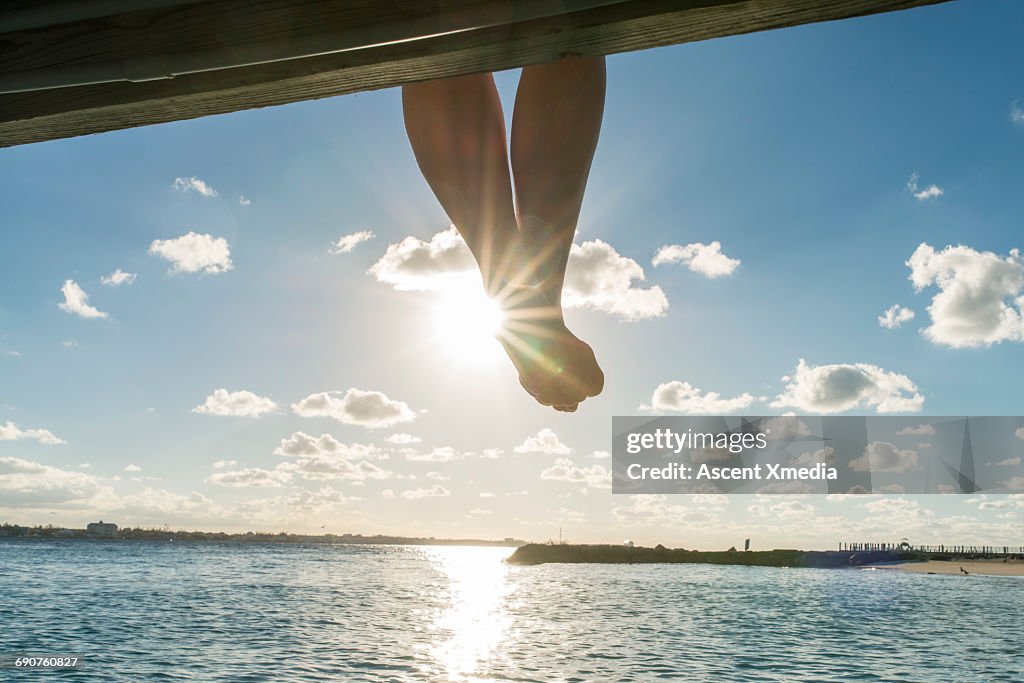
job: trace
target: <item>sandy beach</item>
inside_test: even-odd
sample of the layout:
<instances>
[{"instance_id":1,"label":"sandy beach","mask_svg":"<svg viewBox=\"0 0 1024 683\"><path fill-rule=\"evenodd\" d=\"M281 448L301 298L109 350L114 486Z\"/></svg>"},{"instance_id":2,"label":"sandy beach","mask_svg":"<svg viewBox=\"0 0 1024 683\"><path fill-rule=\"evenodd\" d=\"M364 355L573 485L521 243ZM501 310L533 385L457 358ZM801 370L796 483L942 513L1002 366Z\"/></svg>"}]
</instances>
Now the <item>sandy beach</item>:
<instances>
[{"instance_id":1,"label":"sandy beach","mask_svg":"<svg viewBox=\"0 0 1024 683\"><path fill-rule=\"evenodd\" d=\"M1024 560L1010 560L1006 562L999 560L971 560L933 561L903 563L890 566L895 569L920 573L950 574L961 575L960 567L972 574L1006 576L1024 576Z\"/></svg>"}]
</instances>

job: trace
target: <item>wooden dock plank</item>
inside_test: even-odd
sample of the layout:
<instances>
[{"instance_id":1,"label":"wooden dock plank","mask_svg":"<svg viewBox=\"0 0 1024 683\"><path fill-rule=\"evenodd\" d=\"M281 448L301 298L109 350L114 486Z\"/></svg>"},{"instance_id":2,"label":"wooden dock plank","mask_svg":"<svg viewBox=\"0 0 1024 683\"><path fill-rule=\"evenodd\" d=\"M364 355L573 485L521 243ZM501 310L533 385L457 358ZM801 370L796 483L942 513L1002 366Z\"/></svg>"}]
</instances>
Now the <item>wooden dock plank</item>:
<instances>
[{"instance_id":1,"label":"wooden dock plank","mask_svg":"<svg viewBox=\"0 0 1024 683\"><path fill-rule=\"evenodd\" d=\"M359 0L351 3L322 0L208 0L0 33L0 85L49 69L86 73L122 62L129 73L141 78L166 70L166 64L250 64L141 82L115 82L0 94L0 146L24 144L389 87L433 78L507 69L553 60L566 55L612 54L726 36L936 4L947 0L623 0L580 1L520 0L513 2L446 0L440 13L437 4L405 0ZM348 51L252 65L263 55L275 58L341 48ZM4 6L0 13L0 32L5 12L33 5L23 1Z\"/></svg>"}]
</instances>

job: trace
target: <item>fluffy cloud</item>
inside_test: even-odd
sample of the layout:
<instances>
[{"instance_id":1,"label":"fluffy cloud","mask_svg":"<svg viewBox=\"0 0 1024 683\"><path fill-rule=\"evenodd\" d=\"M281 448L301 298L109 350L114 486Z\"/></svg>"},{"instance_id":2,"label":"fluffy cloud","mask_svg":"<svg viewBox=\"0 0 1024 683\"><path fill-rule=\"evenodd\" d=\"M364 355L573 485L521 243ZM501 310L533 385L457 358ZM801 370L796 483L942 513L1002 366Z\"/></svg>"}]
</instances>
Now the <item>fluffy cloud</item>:
<instances>
[{"instance_id":1,"label":"fluffy cloud","mask_svg":"<svg viewBox=\"0 0 1024 683\"><path fill-rule=\"evenodd\" d=\"M1007 341L1024 341L1024 320L1021 309L1024 304L1024 262L1018 249L1013 249L1005 258L991 252L980 252L966 246L949 246L938 252L930 245L921 243L905 264L911 269L910 279L918 292L934 284L939 290L927 308L933 323L922 331L930 341L956 348L985 346Z\"/></svg>"},{"instance_id":2,"label":"fluffy cloud","mask_svg":"<svg viewBox=\"0 0 1024 683\"><path fill-rule=\"evenodd\" d=\"M811 435L809 428L805 422L792 415L783 415L766 420L764 424L764 431L767 435L768 441L782 441L800 439Z\"/></svg>"},{"instance_id":3,"label":"fluffy cloud","mask_svg":"<svg viewBox=\"0 0 1024 683\"><path fill-rule=\"evenodd\" d=\"M108 313L100 311L88 303L88 294L73 280L70 279L65 281L61 288L65 301L58 304L59 308L64 311L85 318L95 318L104 319L108 317Z\"/></svg>"},{"instance_id":4,"label":"fluffy cloud","mask_svg":"<svg viewBox=\"0 0 1024 683\"><path fill-rule=\"evenodd\" d=\"M633 260L621 255L611 246L599 239L571 246L563 294L563 304L568 308L582 308L600 311L631 321L663 316L670 305L662 289L656 286L644 289L634 285L634 281L642 281L646 278L643 269Z\"/></svg>"},{"instance_id":5,"label":"fluffy cloud","mask_svg":"<svg viewBox=\"0 0 1024 683\"><path fill-rule=\"evenodd\" d=\"M393 478L395 474L366 461L353 462L344 458L317 456L316 457L300 458L292 462L283 463L277 466L276 470L290 475L293 474L307 480L342 480L363 481L369 479L383 480Z\"/></svg>"},{"instance_id":6,"label":"fluffy cloud","mask_svg":"<svg viewBox=\"0 0 1024 683\"><path fill-rule=\"evenodd\" d=\"M206 197L215 197L218 193L212 187L202 180L194 176L187 178L179 177L174 180L172 187L176 190L184 192L194 192Z\"/></svg>"},{"instance_id":7,"label":"fluffy cloud","mask_svg":"<svg viewBox=\"0 0 1024 683\"><path fill-rule=\"evenodd\" d=\"M259 396L249 391L244 390L231 392L220 387L211 395L207 397L204 403L194 408L191 412L202 414L218 416L256 417L274 410L277 406L271 399Z\"/></svg>"},{"instance_id":8,"label":"fluffy cloud","mask_svg":"<svg viewBox=\"0 0 1024 683\"><path fill-rule=\"evenodd\" d=\"M389 399L385 394L377 391L367 391L351 388L343 395L338 391L323 392L310 395L291 406L294 412L303 417L329 417L346 424L358 425L370 428L381 428L414 420L416 415L405 402Z\"/></svg>"},{"instance_id":9,"label":"fluffy cloud","mask_svg":"<svg viewBox=\"0 0 1024 683\"><path fill-rule=\"evenodd\" d=\"M338 505L344 505L360 501L359 497L346 496L341 492L329 486L325 486L315 491L302 490L295 493L287 498L286 505L300 511L311 512L322 512L327 511Z\"/></svg>"},{"instance_id":10,"label":"fluffy cloud","mask_svg":"<svg viewBox=\"0 0 1024 683\"><path fill-rule=\"evenodd\" d=\"M742 261L728 257L721 250L721 243L713 240L710 244L692 243L685 245L667 245L660 248L652 261L652 265L657 266L664 264L681 263L687 266L691 271L702 274L710 278L716 278L731 275Z\"/></svg>"},{"instance_id":11,"label":"fluffy cloud","mask_svg":"<svg viewBox=\"0 0 1024 683\"><path fill-rule=\"evenodd\" d=\"M910 177L907 183L907 191L911 193L917 200L922 201L935 198L942 196L944 192L942 188L934 184L928 186L924 188L920 188L918 184L919 174L915 172Z\"/></svg>"},{"instance_id":12,"label":"fluffy cloud","mask_svg":"<svg viewBox=\"0 0 1024 683\"><path fill-rule=\"evenodd\" d=\"M385 439L387 442L398 445L406 445L420 443L423 439L406 433L397 433L391 435Z\"/></svg>"},{"instance_id":13,"label":"fluffy cloud","mask_svg":"<svg viewBox=\"0 0 1024 683\"><path fill-rule=\"evenodd\" d=\"M320 456L333 456L358 459L387 459L390 455L385 451L373 445L355 444L348 445L340 442L331 435L326 433L317 438L300 431L294 433L289 437L282 439L278 448L274 450L274 454L291 457Z\"/></svg>"},{"instance_id":14,"label":"fluffy cloud","mask_svg":"<svg viewBox=\"0 0 1024 683\"><path fill-rule=\"evenodd\" d=\"M934 426L927 424L921 424L919 425L906 427L896 432L896 436L904 436L908 435L925 436L935 435L936 433Z\"/></svg>"},{"instance_id":15,"label":"fluffy cloud","mask_svg":"<svg viewBox=\"0 0 1024 683\"><path fill-rule=\"evenodd\" d=\"M1012 122L1018 125L1024 125L1024 108L1022 108L1016 100L1011 106L1010 118Z\"/></svg>"},{"instance_id":16,"label":"fluffy cloud","mask_svg":"<svg viewBox=\"0 0 1024 683\"><path fill-rule=\"evenodd\" d=\"M233 460L226 460L222 459L217 461L212 464L212 467L216 469L222 469L226 467L237 465L237 461Z\"/></svg>"},{"instance_id":17,"label":"fluffy cloud","mask_svg":"<svg viewBox=\"0 0 1024 683\"><path fill-rule=\"evenodd\" d=\"M57 437L51 432L45 429L20 429L16 423L9 421L0 425L0 441L8 441L28 439L34 440L45 445L55 445L67 443L65 441Z\"/></svg>"},{"instance_id":18,"label":"fluffy cloud","mask_svg":"<svg viewBox=\"0 0 1024 683\"><path fill-rule=\"evenodd\" d=\"M233 268L228 241L223 238L216 238L208 234L190 232L177 238L165 240L154 240L149 247L148 253L161 257L171 263L172 272L187 273L200 272L214 274L229 271Z\"/></svg>"},{"instance_id":19,"label":"fluffy cloud","mask_svg":"<svg viewBox=\"0 0 1024 683\"><path fill-rule=\"evenodd\" d=\"M664 293L658 286L644 289L633 286L635 281L644 281L644 270L634 261L619 254L609 245L599 240L571 246L562 304L570 308L587 308L634 320L664 315L669 305ZM461 286L468 281L477 281L475 262L468 248L454 227L433 235L428 242L411 236L398 243L390 245L384 256L368 270L377 280L404 291L438 291Z\"/></svg>"},{"instance_id":20,"label":"fluffy cloud","mask_svg":"<svg viewBox=\"0 0 1024 683\"><path fill-rule=\"evenodd\" d=\"M329 254L343 254L351 252L360 244L375 238L375 233L371 231L359 231L341 236L336 243L332 244L329 250Z\"/></svg>"},{"instance_id":21,"label":"fluffy cloud","mask_svg":"<svg viewBox=\"0 0 1024 683\"><path fill-rule=\"evenodd\" d=\"M0 460L0 498L5 506L36 507L45 507L80 504L93 498L102 490L95 477L79 472L65 470L35 462L13 457L3 456Z\"/></svg>"},{"instance_id":22,"label":"fluffy cloud","mask_svg":"<svg viewBox=\"0 0 1024 683\"><path fill-rule=\"evenodd\" d=\"M813 451L805 452L795 457L790 460L790 465L801 467L812 467L818 464L833 465L835 464L834 448L830 447L826 447Z\"/></svg>"},{"instance_id":23,"label":"fluffy cloud","mask_svg":"<svg viewBox=\"0 0 1024 683\"><path fill-rule=\"evenodd\" d=\"M923 407L924 399L915 385L907 376L887 371L871 364L837 364L813 366L800 359L794 374L782 378L787 384L784 391L770 405L776 408L792 408L810 413L834 413L864 407L873 408L878 412L917 412Z\"/></svg>"},{"instance_id":24,"label":"fluffy cloud","mask_svg":"<svg viewBox=\"0 0 1024 683\"><path fill-rule=\"evenodd\" d=\"M603 466L596 464L589 467L578 467L570 460L566 458L558 458L552 466L542 471L540 475L540 479L583 483L592 488L611 488L611 471Z\"/></svg>"},{"instance_id":25,"label":"fluffy cloud","mask_svg":"<svg viewBox=\"0 0 1024 683\"><path fill-rule=\"evenodd\" d=\"M407 451L405 455L408 460L412 461L435 462L448 462L466 457L451 447L446 446L444 447L437 447L426 453L421 453L411 450Z\"/></svg>"},{"instance_id":26,"label":"fluffy cloud","mask_svg":"<svg viewBox=\"0 0 1024 683\"><path fill-rule=\"evenodd\" d=\"M367 271L379 281L392 285L396 289L404 291L436 291L449 286L453 278L460 278L476 269L472 255L454 226L447 230L437 233L427 242L412 236L407 237L399 243L389 245L384 255Z\"/></svg>"},{"instance_id":27,"label":"fluffy cloud","mask_svg":"<svg viewBox=\"0 0 1024 683\"><path fill-rule=\"evenodd\" d=\"M1023 427L1016 429L1015 434L1016 438L1021 439L1019 440L1024 440L1024 427Z\"/></svg>"},{"instance_id":28,"label":"fluffy cloud","mask_svg":"<svg viewBox=\"0 0 1024 683\"><path fill-rule=\"evenodd\" d=\"M878 322L881 327L888 329L897 329L904 323L914 319L915 315L914 311L906 307L897 304L887 308L883 315L878 316Z\"/></svg>"},{"instance_id":29,"label":"fluffy cloud","mask_svg":"<svg viewBox=\"0 0 1024 683\"><path fill-rule=\"evenodd\" d=\"M135 280L137 276L135 273L129 273L117 268L115 271L108 275L101 277L101 284L109 286L119 286L125 284L132 284Z\"/></svg>"},{"instance_id":30,"label":"fluffy cloud","mask_svg":"<svg viewBox=\"0 0 1024 683\"><path fill-rule=\"evenodd\" d=\"M253 467L239 470L215 473L206 480L211 483L227 487L279 487L291 480L291 473L280 469L270 470Z\"/></svg>"},{"instance_id":31,"label":"fluffy cloud","mask_svg":"<svg viewBox=\"0 0 1024 683\"><path fill-rule=\"evenodd\" d=\"M989 463L990 465L999 466L1013 466L1020 465L1022 461L1022 458L1018 456L1018 457L1007 458L999 462Z\"/></svg>"},{"instance_id":32,"label":"fluffy cloud","mask_svg":"<svg viewBox=\"0 0 1024 683\"><path fill-rule=\"evenodd\" d=\"M428 488L421 488L404 491L401 495L404 498L411 500L420 499L430 497L446 497L451 495L450 491L441 485L435 485Z\"/></svg>"},{"instance_id":33,"label":"fluffy cloud","mask_svg":"<svg viewBox=\"0 0 1024 683\"><path fill-rule=\"evenodd\" d=\"M849 466L852 470L862 472L877 472L901 473L920 469L917 452L910 450L901 450L891 443L879 441L875 441L868 444L861 456L851 461Z\"/></svg>"},{"instance_id":34,"label":"fluffy cloud","mask_svg":"<svg viewBox=\"0 0 1024 683\"><path fill-rule=\"evenodd\" d=\"M709 392L702 394L700 390L686 382L672 381L658 385L653 394L650 405L641 405L640 410L672 411L690 414L725 414L749 407L757 399L747 392L732 398L722 398L718 392Z\"/></svg>"},{"instance_id":35,"label":"fluffy cloud","mask_svg":"<svg viewBox=\"0 0 1024 683\"><path fill-rule=\"evenodd\" d=\"M129 464L124 467L124 471L129 472L139 472L143 470L140 466L133 464Z\"/></svg>"},{"instance_id":36,"label":"fluffy cloud","mask_svg":"<svg viewBox=\"0 0 1024 683\"><path fill-rule=\"evenodd\" d=\"M246 198L244 195L240 195L239 198L239 205L244 206L251 206L252 203L250 199Z\"/></svg>"},{"instance_id":37,"label":"fluffy cloud","mask_svg":"<svg viewBox=\"0 0 1024 683\"><path fill-rule=\"evenodd\" d=\"M524 454L529 453L541 453L549 455L569 455L573 450L568 446L560 441L557 435L551 428L544 427L535 435L527 438L524 443L517 446L513 449L516 453Z\"/></svg>"}]
</instances>

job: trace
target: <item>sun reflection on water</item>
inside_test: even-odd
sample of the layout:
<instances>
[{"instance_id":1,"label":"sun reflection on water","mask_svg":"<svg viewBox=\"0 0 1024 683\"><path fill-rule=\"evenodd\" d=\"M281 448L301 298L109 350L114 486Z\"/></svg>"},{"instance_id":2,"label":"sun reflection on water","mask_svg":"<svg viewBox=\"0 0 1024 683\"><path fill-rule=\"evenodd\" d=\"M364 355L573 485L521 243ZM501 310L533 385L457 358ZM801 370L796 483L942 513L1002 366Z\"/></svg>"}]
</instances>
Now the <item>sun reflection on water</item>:
<instances>
[{"instance_id":1,"label":"sun reflection on water","mask_svg":"<svg viewBox=\"0 0 1024 683\"><path fill-rule=\"evenodd\" d=\"M505 636L511 620L506 608L506 601L512 589L510 573L514 569L503 562L510 552L507 548L446 547L429 549L428 554L438 572L447 580L447 606L438 617L433 626L436 632L435 641L430 648L430 654L435 666L443 671L449 681L480 682L488 679L477 674L481 666L495 655L495 650Z\"/></svg>"}]
</instances>

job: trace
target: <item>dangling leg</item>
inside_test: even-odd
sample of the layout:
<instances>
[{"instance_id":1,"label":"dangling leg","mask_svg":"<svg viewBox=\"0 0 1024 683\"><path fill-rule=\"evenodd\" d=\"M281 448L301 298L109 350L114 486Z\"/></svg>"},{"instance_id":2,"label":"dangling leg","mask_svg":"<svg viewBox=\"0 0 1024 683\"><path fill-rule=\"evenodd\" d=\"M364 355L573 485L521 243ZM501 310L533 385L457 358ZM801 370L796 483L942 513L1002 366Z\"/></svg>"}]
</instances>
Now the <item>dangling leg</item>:
<instances>
[{"instance_id":1,"label":"dangling leg","mask_svg":"<svg viewBox=\"0 0 1024 683\"><path fill-rule=\"evenodd\" d=\"M539 401L562 410L574 410L579 402L602 391L604 378L590 347L571 333L564 325L561 302L566 266L601 125L605 92L604 58L567 58L554 63L524 68L517 94L512 124L511 157L519 224L527 261L518 268L517 283L532 286L513 290L508 296L506 333L502 341L519 371L523 386Z\"/></svg>"},{"instance_id":2,"label":"dangling leg","mask_svg":"<svg viewBox=\"0 0 1024 683\"><path fill-rule=\"evenodd\" d=\"M419 167L437 198L476 258L487 294L496 295L502 283L509 278L509 265L518 253L518 228L514 211L503 112L493 78L490 74L479 74L403 86L403 106L406 129Z\"/></svg>"}]
</instances>

